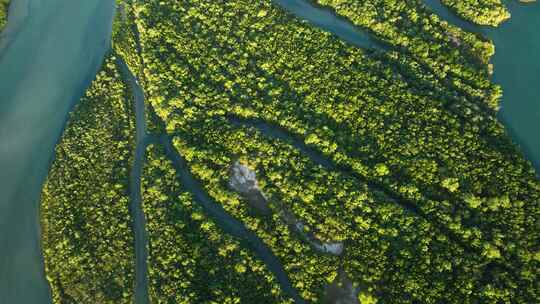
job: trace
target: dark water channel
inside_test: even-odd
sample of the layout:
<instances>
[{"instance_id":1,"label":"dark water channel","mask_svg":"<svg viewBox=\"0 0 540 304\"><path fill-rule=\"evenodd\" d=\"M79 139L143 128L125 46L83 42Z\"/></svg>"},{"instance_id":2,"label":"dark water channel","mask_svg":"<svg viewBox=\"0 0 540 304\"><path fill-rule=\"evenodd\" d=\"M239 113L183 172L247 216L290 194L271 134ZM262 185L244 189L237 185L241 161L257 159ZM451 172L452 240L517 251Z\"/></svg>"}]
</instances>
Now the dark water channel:
<instances>
[{"instance_id":1,"label":"dark water channel","mask_svg":"<svg viewBox=\"0 0 540 304\"><path fill-rule=\"evenodd\" d=\"M374 38L356 26L351 21L337 15L328 9L314 5L310 0L271 0L276 4L286 10L286 11L302 20L308 21L311 24L335 35L344 41L361 48L385 49L388 47Z\"/></svg>"},{"instance_id":2,"label":"dark water channel","mask_svg":"<svg viewBox=\"0 0 540 304\"><path fill-rule=\"evenodd\" d=\"M193 195L197 203L201 205L206 213L217 222L220 227L227 233L240 239L245 244L266 264L269 269L275 276L284 292L293 298L296 303L306 303L301 298L296 290L292 285L280 261L255 233L246 228L241 222L226 212L221 205L213 201L201 185L190 172L186 162L173 145L170 137L165 135L160 137L160 142L165 149L167 157L172 161L182 185L188 189Z\"/></svg>"},{"instance_id":3,"label":"dark water channel","mask_svg":"<svg viewBox=\"0 0 540 304\"><path fill-rule=\"evenodd\" d=\"M134 160L130 170L129 184L130 192L130 204L129 208L133 224L133 229L135 244L135 304L145 304L149 303L148 283L148 269L147 265L148 253L148 238L145 215L142 209L142 205L141 182L143 169L145 162L145 154L147 146L151 139L147 132L147 128L145 110L145 100L144 93L137 80L123 59L117 55L117 65L119 66L121 75L123 79L128 85L133 93L133 98L135 110L136 134L136 144Z\"/></svg>"}]
</instances>

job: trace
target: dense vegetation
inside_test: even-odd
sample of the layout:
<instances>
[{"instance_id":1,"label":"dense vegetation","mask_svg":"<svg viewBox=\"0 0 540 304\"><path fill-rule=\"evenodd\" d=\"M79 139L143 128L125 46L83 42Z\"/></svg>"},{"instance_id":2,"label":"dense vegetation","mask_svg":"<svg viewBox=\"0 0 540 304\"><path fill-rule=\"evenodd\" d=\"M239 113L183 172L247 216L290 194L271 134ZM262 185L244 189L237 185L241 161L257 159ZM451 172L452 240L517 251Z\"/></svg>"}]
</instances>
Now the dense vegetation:
<instances>
[{"instance_id":1,"label":"dense vegetation","mask_svg":"<svg viewBox=\"0 0 540 304\"><path fill-rule=\"evenodd\" d=\"M354 16L350 19L354 22L371 29L375 32L383 31L388 33L393 28L392 24L401 26L404 22L414 26L412 28L400 27L403 33L419 33L432 31L432 27L438 23L437 18L433 16L430 17L422 5L424 0L403 1L395 0L371 0L367 1L351 0L314 0L319 4L332 7L340 14L349 17ZM457 14L463 18L474 23L481 25L497 26L510 18L510 13L501 0L440 0L443 4L447 6ZM418 24L422 24L426 27L417 27ZM436 37L441 33L436 33L432 38ZM397 32L395 35L401 35ZM453 39L455 42L456 36Z\"/></svg>"},{"instance_id":2,"label":"dense vegetation","mask_svg":"<svg viewBox=\"0 0 540 304\"><path fill-rule=\"evenodd\" d=\"M450 288L452 284L460 284L448 280L446 267L453 267L459 274L464 285L478 280L477 265L481 265L480 257L473 257L463 262L451 256L464 250L448 241L444 235L428 222L403 209L383 193L373 192L358 179L314 162L286 143L266 138L254 130L229 127L227 122L217 119L210 123L194 123L185 132L195 136L189 137L180 129L176 142L179 151L189 159L194 173L205 183L210 194L224 205L227 211L241 219L271 247L290 273L290 278L306 300L318 303L325 295L325 287L337 277L340 270L344 270L358 283L363 283L365 293L377 292L381 302L406 303L409 291L424 299L432 292L435 298L443 295L447 301L450 297L444 294L443 286ZM228 189L227 184L229 167L236 157L241 157L242 161L257 169L259 181L273 211L272 217L260 217L246 202L245 198ZM346 243L345 255L341 258L322 254L303 241L278 214L288 210L322 241L342 241ZM448 249L429 254L425 253L430 247ZM414 265L415 271L402 271L409 265ZM217 135L226 139L219 142L213 140ZM407 286L406 293L394 286ZM458 302L462 294L455 294L454 302ZM179 138L189 138L184 142ZM395 276L396 272L403 275Z\"/></svg>"},{"instance_id":3,"label":"dense vegetation","mask_svg":"<svg viewBox=\"0 0 540 304\"><path fill-rule=\"evenodd\" d=\"M0 0L0 32L3 28L7 20L7 15L9 3L10 0Z\"/></svg>"},{"instance_id":4,"label":"dense vegetation","mask_svg":"<svg viewBox=\"0 0 540 304\"><path fill-rule=\"evenodd\" d=\"M484 109L478 106L478 97L495 109L499 93L480 66L474 65L466 53L447 51L435 40L425 43L438 50L425 55L413 48L398 47L384 54L350 47L330 35L292 18L269 1L237 1L223 3L212 1L184 1L172 4L152 0L135 5L144 65L145 88L154 111L165 122L167 131L176 134L175 145L188 160L192 171L206 186L208 193L228 211L257 233L282 261L296 287L305 299L316 302L323 298L325 286L343 269L367 293L385 303L440 302L450 303L511 301L525 303L537 301L538 233L525 233L536 230L535 221L539 214L539 184L530 165L510 142L502 126ZM228 169L238 156L260 167L260 178L274 211L270 217L260 216L252 211L244 198L227 187ZM279 127L291 138L323 155L330 165L321 168L294 149L236 126L230 120L265 120L271 128ZM319 253L296 235L280 215L285 210L291 212L322 240L343 240L347 245L344 257L335 257ZM454 68L452 77L443 77L433 69L440 64ZM430 35L441 38L446 31L435 28ZM385 18L380 18L380 37L385 33Z\"/></svg>"},{"instance_id":5,"label":"dense vegetation","mask_svg":"<svg viewBox=\"0 0 540 304\"><path fill-rule=\"evenodd\" d=\"M494 54L494 47L492 43L479 36L464 31L441 20L424 6L423 1L375 0L365 1L317 0L318 4L331 8L338 14L348 18L356 25L364 29L383 42L388 44L395 50L407 55L407 59L398 60L392 64L403 69L414 69L415 77L423 77L426 84L437 87L437 83L442 83L444 87L438 89L446 94L445 99L452 94L460 95L471 101L476 101L482 106L486 104L493 109L497 108L500 95L500 89L489 81L488 77L490 72L488 64L489 58ZM421 90L427 90L424 86Z\"/></svg>"},{"instance_id":6,"label":"dense vegetation","mask_svg":"<svg viewBox=\"0 0 540 304\"><path fill-rule=\"evenodd\" d=\"M485 25L496 26L510 18L510 13L501 0L484 0L480 1L476 0L442 0L440 1L453 10L459 15L465 19L481 25Z\"/></svg>"},{"instance_id":7,"label":"dense vegetation","mask_svg":"<svg viewBox=\"0 0 540 304\"><path fill-rule=\"evenodd\" d=\"M148 149L147 164L144 171L143 190L143 207L146 214L150 248L149 263L150 299L151 303L292 303L282 292L265 265L242 246L238 241L223 233L216 223L205 215L202 209L178 181L171 161L167 160L161 148L152 144Z\"/></svg>"},{"instance_id":8,"label":"dense vegetation","mask_svg":"<svg viewBox=\"0 0 540 304\"><path fill-rule=\"evenodd\" d=\"M511 142L495 115L502 91L489 81L488 61L494 50L491 42L443 22L425 8L421 1L357 1L317 0L370 33L386 46L380 50L355 48L286 13L270 0L248 1L187 0L172 2L150 0L143 2L123 0L113 34L113 49L137 76L147 95L147 115L151 132L170 134L174 145L211 199L256 234L281 262L294 288L309 304L349 299L364 303L539 303L538 278L540 254L537 220L540 215L540 185L531 166ZM56 301L126 303L133 300L133 242L127 205L127 176L134 149L134 124L129 94L111 57L71 118L43 193L44 248L47 271ZM269 268L240 241L224 232L180 181L174 166L156 140L149 148L141 187L149 237L149 290L152 303L291 303ZM265 208L257 208L251 197L231 187L231 168L238 162L254 170ZM342 254L328 254L313 244L313 239L322 244L341 243L345 249Z\"/></svg>"},{"instance_id":9,"label":"dense vegetation","mask_svg":"<svg viewBox=\"0 0 540 304\"><path fill-rule=\"evenodd\" d=\"M51 286L54 303L133 303L134 272L133 239L128 208L128 174L134 143L134 124L129 92L121 80L113 57L109 57L89 89L70 116L68 125L56 150L56 156L42 193L41 214L43 245L47 277Z\"/></svg>"}]
</instances>

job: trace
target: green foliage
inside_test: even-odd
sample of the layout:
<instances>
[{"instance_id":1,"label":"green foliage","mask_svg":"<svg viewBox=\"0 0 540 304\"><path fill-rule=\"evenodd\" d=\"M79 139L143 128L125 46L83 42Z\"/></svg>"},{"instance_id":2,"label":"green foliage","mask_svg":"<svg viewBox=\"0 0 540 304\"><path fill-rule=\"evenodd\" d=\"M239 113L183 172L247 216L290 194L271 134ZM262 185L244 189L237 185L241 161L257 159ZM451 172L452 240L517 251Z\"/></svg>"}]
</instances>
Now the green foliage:
<instances>
[{"instance_id":1,"label":"green foliage","mask_svg":"<svg viewBox=\"0 0 540 304\"><path fill-rule=\"evenodd\" d=\"M171 162L164 157L162 149L152 145L148 149L148 159L144 170L143 191L143 208L146 215L150 246L149 261L149 289L152 303L293 303L283 293L273 276L262 262L258 260L235 239L223 233L216 223L205 215L202 209L180 185Z\"/></svg>"},{"instance_id":2,"label":"green foliage","mask_svg":"<svg viewBox=\"0 0 540 304\"><path fill-rule=\"evenodd\" d=\"M70 115L67 127L56 150L56 156L42 193L41 212L42 238L47 278L51 286L54 303L133 303L134 267L133 240L128 209L128 174L134 143L134 122L127 88L122 82L113 58L109 57L84 97Z\"/></svg>"},{"instance_id":3,"label":"green foliage","mask_svg":"<svg viewBox=\"0 0 540 304\"><path fill-rule=\"evenodd\" d=\"M396 26L402 33L395 32L394 37L402 37L392 41L408 42L412 36L409 34L425 35L427 39L439 39L441 25L437 18L427 13L421 0L406 1L392 0L371 0L367 1L349 0L316 0L317 3L334 8L338 13L348 17L354 22L366 27L378 34L388 35ZM501 0L440 0L443 4L447 6L463 18L480 25L497 26L511 17L509 12ZM422 39L410 40L416 43ZM433 47L424 50L434 50ZM443 24L442 28L449 27ZM454 41L458 36L453 36ZM469 36L468 40L473 39Z\"/></svg>"},{"instance_id":4,"label":"green foliage","mask_svg":"<svg viewBox=\"0 0 540 304\"><path fill-rule=\"evenodd\" d=\"M397 61L393 64L405 66L402 68L420 68L423 74L429 74L428 82L443 81L446 87L445 91L453 90L468 96L470 100L477 99L480 103L487 104L494 109L498 108L497 93L498 87L489 82L487 65L494 52L494 45L489 41L485 41L479 36L464 31L441 20L423 5L423 1L379 0L362 1L352 0L316 0L318 4L334 9L336 13L349 19L356 25L364 29L396 50L407 55L410 59ZM453 81L447 81L446 77L451 77Z\"/></svg>"},{"instance_id":5,"label":"green foliage","mask_svg":"<svg viewBox=\"0 0 540 304\"><path fill-rule=\"evenodd\" d=\"M288 15L269 1L186 1L170 4L157 0L134 4L144 64L145 89L150 103L168 131L176 134L175 145L210 195L230 213L259 235L281 261L294 285L306 300L316 302L322 298L328 279L344 268L356 284L366 284L379 303L445 303L538 302L536 286L538 262L534 258L539 238L534 225L539 213L540 186L531 166L511 142L488 108L496 109L501 90L491 83L482 67L492 53L490 44L448 26L427 13L417 2L400 1L380 3L385 9L349 9L365 27L396 48L386 53L366 51L346 45L334 37ZM244 197L227 187L230 165L238 156L256 167L261 186L268 197L272 215L265 217L255 214ZM345 241L345 254L339 258L319 253L300 237L282 218L285 212L291 212L322 241ZM291 138L323 155L331 165L321 166L296 146L271 139L272 128L280 128ZM230 116L265 121L271 126L263 135L231 123ZM447 33L461 37L464 46L454 51ZM382 15L367 17L361 14L380 11ZM406 13L410 15L404 24L398 17ZM403 42L407 37L416 43ZM434 50L422 52L424 46ZM473 63L475 55L481 64Z\"/></svg>"},{"instance_id":6,"label":"green foliage","mask_svg":"<svg viewBox=\"0 0 540 304\"><path fill-rule=\"evenodd\" d=\"M5 25L7 21L7 14L10 0L0 0L0 31L2 30Z\"/></svg>"},{"instance_id":7,"label":"green foliage","mask_svg":"<svg viewBox=\"0 0 540 304\"><path fill-rule=\"evenodd\" d=\"M462 17L477 24L484 25L497 26L511 17L510 13L501 0L481 0L483 1L475 0L441 0L441 2L449 7Z\"/></svg>"},{"instance_id":8,"label":"green foliage","mask_svg":"<svg viewBox=\"0 0 540 304\"><path fill-rule=\"evenodd\" d=\"M459 180L456 178L444 178L441 183L442 187L446 188L448 191L452 192L456 192L459 188Z\"/></svg>"},{"instance_id":9,"label":"green foliage","mask_svg":"<svg viewBox=\"0 0 540 304\"><path fill-rule=\"evenodd\" d=\"M375 166L376 174L380 176L384 176L389 174L390 172L388 168L385 164L376 164Z\"/></svg>"},{"instance_id":10,"label":"green foliage","mask_svg":"<svg viewBox=\"0 0 540 304\"><path fill-rule=\"evenodd\" d=\"M371 295L367 293L363 292L360 292L358 296L358 300L360 304L375 304L377 303L377 299Z\"/></svg>"}]
</instances>

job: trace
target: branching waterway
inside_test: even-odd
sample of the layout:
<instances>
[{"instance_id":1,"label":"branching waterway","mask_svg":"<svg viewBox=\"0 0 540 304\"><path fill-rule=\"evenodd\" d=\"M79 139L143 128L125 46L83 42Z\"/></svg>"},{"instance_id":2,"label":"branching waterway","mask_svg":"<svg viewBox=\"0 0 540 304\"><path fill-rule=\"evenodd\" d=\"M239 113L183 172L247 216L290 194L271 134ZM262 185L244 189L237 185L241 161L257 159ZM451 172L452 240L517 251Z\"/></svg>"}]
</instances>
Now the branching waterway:
<instances>
[{"instance_id":1,"label":"branching waterway","mask_svg":"<svg viewBox=\"0 0 540 304\"><path fill-rule=\"evenodd\" d=\"M130 176L130 209L133 221L133 228L135 236L136 267L135 304L149 304L148 285L148 270L147 266L148 250L148 238L145 223L145 216L142 208L141 185L142 170L145 162L145 153L148 143L155 141L153 136L147 134L144 93L137 80L124 61L117 56L122 76L131 89L135 101L136 123L136 152ZM161 135L158 141L164 148L168 158L172 161L182 185L192 193L196 202L202 206L206 213L216 221L225 232L241 240L249 246L274 274L284 291L294 299L296 303L305 303L291 283L279 260L254 232L250 231L238 220L227 213L222 206L212 200L200 184L190 172L186 162L173 145L171 137L167 135Z\"/></svg>"},{"instance_id":2,"label":"branching waterway","mask_svg":"<svg viewBox=\"0 0 540 304\"><path fill-rule=\"evenodd\" d=\"M241 240L249 246L262 261L266 264L269 269L276 277L284 292L291 296L295 301L295 303L306 303L299 295L297 291L292 285L280 261L255 233L249 230L238 220L226 212L222 206L212 200L203 187L195 178L191 173L186 162L173 145L170 136L164 135L160 137L160 142L165 149L167 157L172 161L182 185L192 193L197 203L201 205L206 213L216 221L225 232Z\"/></svg>"},{"instance_id":3,"label":"branching waterway","mask_svg":"<svg viewBox=\"0 0 540 304\"><path fill-rule=\"evenodd\" d=\"M0 54L0 253L0 302L21 304L50 303L50 293L45 277L40 243L39 206L41 189L48 172L57 142L65 125L68 112L84 93L100 67L105 53L109 47L114 9L114 0L87 0L83 1L59 0L42 1L36 0L20 0L24 5L18 5L18 1L14 0L7 27L14 29L10 35L3 35Z\"/></svg>"},{"instance_id":4,"label":"branching waterway","mask_svg":"<svg viewBox=\"0 0 540 304\"><path fill-rule=\"evenodd\" d=\"M147 130L145 114L144 93L135 77L126 64L123 59L117 56L117 62L123 79L128 85L132 93L134 102L136 117L136 147L133 164L131 168L129 184L130 186L130 211L132 218L135 243L135 274L136 278L135 287L135 304L144 304L149 303L148 286L148 270L147 266L148 250L148 239L145 216L142 207L141 184L142 172L145 161L145 156L146 148L150 140Z\"/></svg>"}]
</instances>

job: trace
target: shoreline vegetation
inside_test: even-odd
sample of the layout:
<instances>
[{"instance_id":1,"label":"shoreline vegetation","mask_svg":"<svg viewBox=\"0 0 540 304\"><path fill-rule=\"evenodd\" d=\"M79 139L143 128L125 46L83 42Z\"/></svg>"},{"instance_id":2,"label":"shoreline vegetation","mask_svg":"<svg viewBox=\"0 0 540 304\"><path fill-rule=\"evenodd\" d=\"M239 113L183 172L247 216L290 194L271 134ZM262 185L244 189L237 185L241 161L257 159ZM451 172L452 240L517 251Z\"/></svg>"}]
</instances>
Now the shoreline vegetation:
<instances>
[{"instance_id":1,"label":"shoreline vegetation","mask_svg":"<svg viewBox=\"0 0 540 304\"><path fill-rule=\"evenodd\" d=\"M3 29L7 21L7 15L9 7L9 1L11 0L0 0L0 31Z\"/></svg>"},{"instance_id":2,"label":"shoreline vegetation","mask_svg":"<svg viewBox=\"0 0 540 304\"><path fill-rule=\"evenodd\" d=\"M470 21L476 24L497 27L512 17L502 0L494 0L482 1L480 6L477 0L441 0L441 2L455 12L459 16L466 20ZM526 2L528 0L519 0L522 2Z\"/></svg>"},{"instance_id":3,"label":"shoreline vegetation","mask_svg":"<svg viewBox=\"0 0 540 304\"><path fill-rule=\"evenodd\" d=\"M42 192L41 212L42 236L46 274L52 290L53 304L68 301L79 303L132 303L134 279L134 243L129 212L128 172L132 162L135 140L134 135L135 129L130 92L121 80L119 70L112 56L108 55L101 70L80 102L73 111L65 131L56 149L56 156Z\"/></svg>"},{"instance_id":4,"label":"shoreline vegetation","mask_svg":"<svg viewBox=\"0 0 540 304\"><path fill-rule=\"evenodd\" d=\"M330 8L391 48L384 51L353 47L291 15L271 1L234 0L223 3L210 0L188 0L175 4L151 0L143 2L121 1L113 31L113 52L124 60L144 91L149 140L142 176L142 200L148 236L148 289L151 302L286 303L425 303L532 303L540 301L536 285L540 264L539 237L534 221L540 216L540 184L531 165L512 142L495 116L502 89L491 82L488 63L495 50L491 42L443 22L418 1L354 1L316 0L319 5ZM45 261L56 304L68 299L88 304L98 296L102 303L132 303L135 283L133 224L128 211L128 177L135 147L135 126L131 92L110 55L81 104L74 110L43 191L42 214ZM248 243L220 226L217 216L200 205L193 191L200 191L241 225L259 238L281 264L293 292ZM467 0L454 9L467 9L473 22L499 24L507 16L496 0L488 13ZM164 152L163 137L172 142L166 147L181 156L202 190L195 190L182 183L173 160ZM231 174L241 163L254 186L246 190L231 181ZM313 244L340 244L339 252L332 255Z\"/></svg>"}]
</instances>

